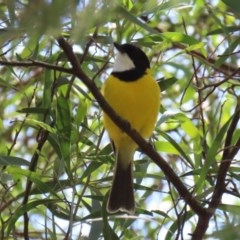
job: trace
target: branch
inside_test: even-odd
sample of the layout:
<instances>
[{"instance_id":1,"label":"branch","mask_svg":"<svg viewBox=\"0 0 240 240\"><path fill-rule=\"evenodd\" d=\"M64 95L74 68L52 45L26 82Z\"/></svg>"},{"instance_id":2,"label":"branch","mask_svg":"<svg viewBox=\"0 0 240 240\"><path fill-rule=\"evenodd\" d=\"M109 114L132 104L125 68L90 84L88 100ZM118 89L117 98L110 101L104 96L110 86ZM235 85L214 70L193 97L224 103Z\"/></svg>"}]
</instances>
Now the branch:
<instances>
[{"instance_id":1,"label":"branch","mask_svg":"<svg viewBox=\"0 0 240 240\"><path fill-rule=\"evenodd\" d=\"M137 131L132 128L129 123L124 120L118 115L115 112L105 100L93 81L85 74L81 68L78 60L74 54L72 48L64 38L60 36L57 40L60 46L63 50L68 59L72 65L73 69L73 74L77 76L86 85L97 101L102 109L105 111L118 127L125 132L137 143L141 150L153 160L162 170L168 179L174 186L178 191L181 196L185 201L193 210L193 211L199 215L205 214L205 210L199 203L196 199L194 199L192 195L178 177L172 169L162 157L152 148L151 144L147 142L139 135Z\"/></svg>"},{"instance_id":2,"label":"branch","mask_svg":"<svg viewBox=\"0 0 240 240\"><path fill-rule=\"evenodd\" d=\"M213 195L209 207L211 210L211 212L215 210L221 201L222 195L224 193L225 189L225 179L229 168L234 157L238 150L238 141L235 148L234 146L231 152L230 148L233 135L237 126L238 120L239 122L240 112L239 105L237 104L233 118L227 132L227 136L226 137L224 150L221 162L218 173L217 180Z\"/></svg>"},{"instance_id":3,"label":"branch","mask_svg":"<svg viewBox=\"0 0 240 240\"><path fill-rule=\"evenodd\" d=\"M72 69L66 68L60 66L54 65L39 61L34 60L22 61L10 61L0 60L0 65L6 66L21 67L37 67L35 66L43 67L49 69L58 71L72 74Z\"/></svg>"},{"instance_id":4,"label":"branch","mask_svg":"<svg viewBox=\"0 0 240 240\"><path fill-rule=\"evenodd\" d=\"M199 217L198 223L196 228L193 234L192 240L195 240L202 239L208 227L211 218L215 212L215 211L221 202L222 196L225 191L225 182L227 174L228 171L234 157L237 153L239 149L240 141L240 137L235 145L236 146L231 147L231 145L233 134L237 126L238 120L239 122L240 113L240 109L238 104L237 104L234 115L232 119L231 123L228 129L226 138L225 143L224 151L222 157L220 166L218 172L216 184L211 200L207 209L207 213L202 215L203 216Z\"/></svg>"}]
</instances>

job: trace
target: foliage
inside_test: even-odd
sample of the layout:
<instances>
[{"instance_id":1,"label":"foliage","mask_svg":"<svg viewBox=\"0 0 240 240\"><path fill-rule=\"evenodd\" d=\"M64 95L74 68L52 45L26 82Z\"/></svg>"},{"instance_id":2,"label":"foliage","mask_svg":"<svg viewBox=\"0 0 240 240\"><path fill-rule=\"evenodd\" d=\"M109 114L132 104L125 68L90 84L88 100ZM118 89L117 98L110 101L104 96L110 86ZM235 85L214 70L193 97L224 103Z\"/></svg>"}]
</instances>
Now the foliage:
<instances>
[{"instance_id":1,"label":"foliage","mask_svg":"<svg viewBox=\"0 0 240 240\"><path fill-rule=\"evenodd\" d=\"M199 0L182 2L177 0L161 1L154 0L144 1L123 0L119 1L95 0L46 1L8 0L0 3L0 62L1 66L0 89L0 163L1 167L0 180L0 239L85 239L169 239L202 239L202 236L220 239L238 239L240 221L238 212L240 207L239 180L239 161L240 131L238 122L240 113L239 96L239 64L240 22L239 7L236 0L210 1ZM94 94L84 83L72 66L71 61L58 40L62 35L73 47L82 70L99 89L111 70L113 59L112 42L131 42L141 47L146 53L151 61L152 71L162 90L162 105L155 133L151 141L159 155L163 158L179 177L173 181L169 176L169 172L160 168L146 155L139 150L135 157L135 183L137 210L133 217L119 214L108 216L105 210L107 195L111 182L114 165L114 158L110 144L102 125L101 117L102 113ZM181 181L192 196L190 200L176 187ZM198 211L192 206L192 200L199 206Z\"/></svg>"}]
</instances>

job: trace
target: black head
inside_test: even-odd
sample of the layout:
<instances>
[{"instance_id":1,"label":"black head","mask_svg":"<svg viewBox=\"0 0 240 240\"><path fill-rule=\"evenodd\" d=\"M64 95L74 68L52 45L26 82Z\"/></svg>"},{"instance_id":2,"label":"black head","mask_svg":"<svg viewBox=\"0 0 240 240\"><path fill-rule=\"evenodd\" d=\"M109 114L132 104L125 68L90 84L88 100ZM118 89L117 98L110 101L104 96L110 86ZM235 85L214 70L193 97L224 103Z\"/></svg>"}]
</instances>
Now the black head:
<instances>
[{"instance_id":1,"label":"black head","mask_svg":"<svg viewBox=\"0 0 240 240\"><path fill-rule=\"evenodd\" d=\"M150 63L145 53L139 48L134 45L130 44L122 44L114 43L114 45L120 53L127 54L133 62L136 68L145 69L150 68Z\"/></svg>"},{"instance_id":2,"label":"black head","mask_svg":"<svg viewBox=\"0 0 240 240\"><path fill-rule=\"evenodd\" d=\"M121 80L126 81L134 81L138 79L143 76L146 72L147 68L150 68L150 64L148 59L145 53L139 48L131 44L123 44L121 45L117 43L114 43L114 45L118 51L115 61L112 74L117 77Z\"/></svg>"}]
</instances>

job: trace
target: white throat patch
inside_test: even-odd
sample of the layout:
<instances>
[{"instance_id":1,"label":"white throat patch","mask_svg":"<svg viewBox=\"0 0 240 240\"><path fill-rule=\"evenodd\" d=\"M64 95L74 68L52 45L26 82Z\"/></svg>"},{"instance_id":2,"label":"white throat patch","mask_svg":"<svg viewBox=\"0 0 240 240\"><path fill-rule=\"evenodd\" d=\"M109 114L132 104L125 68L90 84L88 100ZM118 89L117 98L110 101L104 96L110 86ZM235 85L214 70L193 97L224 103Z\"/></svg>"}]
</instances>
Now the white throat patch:
<instances>
[{"instance_id":1,"label":"white throat patch","mask_svg":"<svg viewBox=\"0 0 240 240\"><path fill-rule=\"evenodd\" d=\"M126 53L124 53L118 52L116 56L116 57L113 68L113 72L122 72L136 68L135 67L135 66L133 62Z\"/></svg>"}]
</instances>

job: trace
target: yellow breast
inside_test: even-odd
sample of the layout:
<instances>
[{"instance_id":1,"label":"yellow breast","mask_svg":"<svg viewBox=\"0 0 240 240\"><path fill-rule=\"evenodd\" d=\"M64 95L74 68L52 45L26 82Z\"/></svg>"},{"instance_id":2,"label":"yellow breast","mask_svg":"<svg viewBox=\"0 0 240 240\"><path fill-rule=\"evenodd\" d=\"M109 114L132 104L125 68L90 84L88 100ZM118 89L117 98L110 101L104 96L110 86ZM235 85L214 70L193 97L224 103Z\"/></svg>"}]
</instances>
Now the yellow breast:
<instances>
[{"instance_id":1,"label":"yellow breast","mask_svg":"<svg viewBox=\"0 0 240 240\"><path fill-rule=\"evenodd\" d=\"M103 95L107 101L111 106L119 115L130 123L132 127L138 131L142 137L146 138L150 136L154 128L159 110L160 104L160 89L156 81L151 75L151 71L148 69L145 75L144 75L139 79L135 81L129 82L121 81L115 77L111 75L106 80L103 86ZM123 138L127 137L110 119L104 112L103 118L105 127L110 137L114 142L117 147L123 139Z\"/></svg>"}]
</instances>

